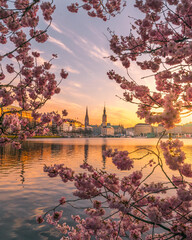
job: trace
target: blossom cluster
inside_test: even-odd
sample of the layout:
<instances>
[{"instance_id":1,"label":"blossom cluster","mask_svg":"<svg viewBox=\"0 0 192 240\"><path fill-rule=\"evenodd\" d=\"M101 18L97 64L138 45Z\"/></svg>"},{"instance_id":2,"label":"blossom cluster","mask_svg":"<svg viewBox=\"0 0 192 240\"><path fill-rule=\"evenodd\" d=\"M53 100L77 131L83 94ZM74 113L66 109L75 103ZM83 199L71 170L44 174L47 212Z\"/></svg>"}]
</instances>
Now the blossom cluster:
<instances>
[{"instance_id":1,"label":"blossom cluster","mask_svg":"<svg viewBox=\"0 0 192 240\"><path fill-rule=\"evenodd\" d=\"M191 215L192 187L190 183L184 180L184 176L192 177L188 175L182 174L182 169L185 165L184 161L185 157L181 149L182 142L177 140L161 142L161 147L164 155L166 164L172 169L179 172L182 176L173 176L172 180L165 174L168 182L156 182L146 183L146 179L155 172L157 166L162 167L159 154L153 153L157 158L157 162L147 177L143 173L144 168L130 173L131 168L125 168L125 162L130 162L129 153L110 149L104 152L106 157L110 157L117 168L127 170L126 176L119 178L116 174L96 169L87 163L80 165L87 172L81 173L76 173L63 165L45 166L44 170L51 177L55 177L59 175L64 182L72 181L76 189L72 194L78 198L75 200L68 200L63 197L59 200L59 205L54 208L51 215L49 211L42 216L37 216L37 222L41 223L45 220L50 224L55 226L62 234L62 240L89 239L104 239L108 240L117 239L126 239L139 240L143 239L147 240L152 239L191 239ZM90 206L85 205L84 216L76 215L72 217L77 227L70 227L66 222L59 223L62 218L63 210L55 210L65 204L71 204L71 202L77 202L84 199L90 200ZM151 229L159 229L151 235ZM148 163L155 162L151 159ZM134 159L131 164L134 165Z\"/></svg>"},{"instance_id":2,"label":"blossom cluster","mask_svg":"<svg viewBox=\"0 0 192 240\"><path fill-rule=\"evenodd\" d=\"M21 54L25 54L28 50L30 48L30 44L28 36L26 30L24 32L23 29L28 29L31 38L35 38L38 42L42 42L46 41L47 37L46 30L41 30L35 31L35 29L39 23L39 8L41 9L44 20L49 21L53 18L51 16L55 9L55 5L52 3L47 1L47 2L34 1L30 2L29 0L15 0L13 7L8 0L4 0L0 2L1 9L0 12L0 44L7 44L8 42L13 44L13 49L9 52L7 52L1 55L1 58L8 56L14 52ZM42 35L42 37L39 36Z\"/></svg>"},{"instance_id":3,"label":"blossom cluster","mask_svg":"<svg viewBox=\"0 0 192 240\"><path fill-rule=\"evenodd\" d=\"M113 17L115 16L122 11L122 10L126 5L126 1L124 0L90 0L92 1L86 0L81 0L82 3L77 2L73 3L67 7L70 12L77 13L80 8L88 12L86 13L91 17L96 17L100 18L105 21L111 16Z\"/></svg>"},{"instance_id":4,"label":"blossom cluster","mask_svg":"<svg viewBox=\"0 0 192 240\"><path fill-rule=\"evenodd\" d=\"M112 160L115 166L117 166L118 169L123 170L131 170L129 169L133 168L133 162L128 155L128 152L126 151L120 151L114 150L116 151L112 152L112 149L110 149L102 154L104 154L104 155L108 157L112 157Z\"/></svg>"}]
</instances>

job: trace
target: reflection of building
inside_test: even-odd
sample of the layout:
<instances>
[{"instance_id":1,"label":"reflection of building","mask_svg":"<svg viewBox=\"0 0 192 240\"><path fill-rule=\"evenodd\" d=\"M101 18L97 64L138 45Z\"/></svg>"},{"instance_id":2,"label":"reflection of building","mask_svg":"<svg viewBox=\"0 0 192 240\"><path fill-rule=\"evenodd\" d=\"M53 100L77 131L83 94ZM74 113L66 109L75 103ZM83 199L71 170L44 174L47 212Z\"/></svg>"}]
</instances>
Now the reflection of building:
<instances>
[{"instance_id":1,"label":"reflection of building","mask_svg":"<svg viewBox=\"0 0 192 240\"><path fill-rule=\"evenodd\" d=\"M106 167L106 158L104 154L105 150L106 152L106 146L108 145L104 144L102 146L102 155L103 169L107 168Z\"/></svg>"},{"instance_id":2,"label":"reflection of building","mask_svg":"<svg viewBox=\"0 0 192 240\"><path fill-rule=\"evenodd\" d=\"M100 169L102 168L105 169L107 160L105 156L102 155L103 151L106 151L108 139L103 139L102 144L100 141L98 142L88 139L87 138L85 142L80 139L76 141L69 139L62 141L59 139L45 139L47 140L29 141L24 143L21 151L11 147L11 145L7 145L5 148L1 148L0 155L1 158L0 163L0 176L6 176L4 171L9 174L7 179L10 177L15 183L19 181L25 184L25 179L34 178L39 177L38 172L41 176L42 168L44 163L49 166L54 163L58 164L63 163L67 166L77 170L79 169L79 164L83 164L83 160L88 163Z\"/></svg>"},{"instance_id":3,"label":"reflection of building","mask_svg":"<svg viewBox=\"0 0 192 240\"><path fill-rule=\"evenodd\" d=\"M86 111L85 120L85 127L86 129L89 125L89 121L88 112L88 107L86 107Z\"/></svg>"},{"instance_id":4,"label":"reflection of building","mask_svg":"<svg viewBox=\"0 0 192 240\"><path fill-rule=\"evenodd\" d=\"M87 142L84 146L84 162L87 163L88 161L88 154L89 146Z\"/></svg>"},{"instance_id":5,"label":"reflection of building","mask_svg":"<svg viewBox=\"0 0 192 240\"><path fill-rule=\"evenodd\" d=\"M52 143L51 146L51 156L54 157L56 155L62 154L61 153L63 149L63 145L61 144L55 143L57 144Z\"/></svg>"}]
</instances>

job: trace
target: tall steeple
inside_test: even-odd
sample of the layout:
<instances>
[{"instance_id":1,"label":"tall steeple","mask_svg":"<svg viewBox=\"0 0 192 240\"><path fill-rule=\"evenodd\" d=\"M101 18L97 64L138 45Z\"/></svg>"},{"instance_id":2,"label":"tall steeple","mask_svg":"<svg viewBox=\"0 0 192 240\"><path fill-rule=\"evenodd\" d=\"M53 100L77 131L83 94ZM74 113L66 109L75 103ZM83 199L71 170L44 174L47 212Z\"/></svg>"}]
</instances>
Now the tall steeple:
<instances>
[{"instance_id":1,"label":"tall steeple","mask_svg":"<svg viewBox=\"0 0 192 240\"><path fill-rule=\"evenodd\" d=\"M107 118L105 104L104 107L102 119L102 126L105 127L107 126Z\"/></svg>"},{"instance_id":2,"label":"tall steeple","mask_svg":"<svg viewBox=\"0 0 192 240\"><path fill-rule=\"evenodd\" d=\"M86 107L86 111L85 120L85 129L88 125L89 127L89 122L88 111L88 107Z\"/></svg>"}]
</instances>

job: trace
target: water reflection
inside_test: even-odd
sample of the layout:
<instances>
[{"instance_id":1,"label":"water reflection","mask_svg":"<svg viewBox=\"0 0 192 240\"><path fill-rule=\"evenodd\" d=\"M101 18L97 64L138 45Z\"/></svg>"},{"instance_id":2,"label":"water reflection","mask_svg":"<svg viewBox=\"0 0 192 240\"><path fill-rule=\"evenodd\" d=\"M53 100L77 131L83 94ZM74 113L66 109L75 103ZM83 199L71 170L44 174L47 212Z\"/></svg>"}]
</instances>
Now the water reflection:
<instances>
[{"instance_id":1,"label":"water reflection","mask_svg":"<svg viewBox=\"0 0 192 240\"><path fill-rule=\"evenodd\" d=\"M93 164L93 153L96 160L96 165L102 167L102 169L106 169L106 157L102 154L108 147L106 139L99 145L96 145L89 141L87 138L84 143L80 142L77 144L73 144L69 143L69 144L57 142L55 143L42 141L44 142L34 141L26 142L23 146L21 150L14 149L9 146L5 148L0 148L0 174L2 173L8 175L9 173L9 168L11 171L15 170L19 170L18 173L19 174L21 183L24 184L25 180L25 168L29 169L32 165L33 167L35 163L42 161L43 164L52 164L60 162L64 162L64 164L69 166L73 168L73 167L77 168L83 161L90 164ZM32 171L36 171L33 168Z\"/></svg>"},{"instance_id":2,"label":"water reflection","mask_svg":"<svg viewBox=\"0 0 192 240\"><path fill-rule=\"evenodd\" d=\"M20 177L20 182L24 185L26 178L26 174L33 174L37 175L37 166L41 166L45 164L49 165L56 163L63 163L67 166L73 168L78 171L79 169L79 165L86 162L95 166L95 167L104 169L110 171L117 171L115 167L111 164L111 160L106 158L102 153L109 148L132 151L143 145L141 145L141 141L136 142L133 144L129 144L128 140L123 140L117 139L114 143L114 139L100 139L96 140L90 139L84 139L82 142L82 139L74 139L74 143L70 138L69 141L65 140L64 141L52 140L44 141L46 140L30 141L25 143L22 150L18 150L14 149L9 146L5 148L0 148L0 173L2 176L7 175L11 178L17 177L16 178ZM191 160L191 145L187 145L185 148L189 163ZM135 162L136 168L140 169L143 165L143 161ZM147 140L149 142L145 146L151 149L155 149L155 145ZM137 157L141 156L143 153L138 152ZM43 171L40 168L39 171ZM144 143L145 139L142 140Z\"/></svg>"},{"instance_id":3,"label":"water reflection","mask_svg":"<svg viewBox=\"0 0 192 240\"><path fill-rule=\"evenodd\" d=\"M107 147L106 143L104 144L102 144L101 147L101 151L99 151L101 154L103 166L102 169L105 170L106 164L106 158L103 153L105 150L106 152ZM89 142L87 139L84 146L84 161L85 163L89 163L88 160L89 154L88 156L89 152Z\"/></svg>"},{"instance_id":4,"label":"water reflection","mask_svg":"<svg viewBox=\"0 0 192 240\"><path fill-rule=\"evenodd\" d=\"M104 171L106 167L106 158L104 154L104 153L106 150L107 145L105 144L103 144L102 147L102 152L101 150L102 155L103 169Z\"/></svg>"},{"instance_id":5,"label":"water reflection","mask_svg":"<svg viewBox=\"0 0 192 240\"><path fill-rule=\"evenodd\" d=\"M88 155L89 145L86 143L84 146L84 162L87 163L88 163Z\"/></svg>"},{"instance_id":6,"label":"water reflection","mask_svg":"<svg viewBox=\"0 0 192 240\"><path fill-rule=\"evenodd\" d=\"M18 159L18 161L21 161L21 174L20 175L21 179L21 183L23 184L25 180L24 174L25 172L25 168L24 170L25 166L24 161L21 160L21 158L22 150L19 150Z\"/></svg>"},{"instance_id":7,"label":"water reflection","mask_svg":"<svg viewBox=\"0 0 192 240\"><path fill-rule=\"evenodd\" d=\"M47 226L39 227L35 222L35 216L42 213L44 209L55 205L56 200L64 195L69 198L74 188L73 184L65 185L58 179L52 178L48 178L46 173L42 172L44 164L49 165L56 163L63 163L67 166L73 168L76 172L81 171L79 165L86 162L99 169L104 169L109 172L116 172L120 177L128 173L125 171L120 171L111 163L111 159L105 158L102 153L109 148L132 151L138 148L138 146L145 146L151 149L155 149L156 140L152 139L76 139L36 139L25 143L21 151L19 151L10 147L0 148L0 213L1 217L0 222L0 239L13 240L31 240L35 239L42 240L55 240L60 238L53 231L51 226ZM186 154L188 158L187 162L191 162L192 140L188 140L185 149ZM144 160L135 162L135 169L140 169L145 164ZM163 177L158 171L151 180L162 180ZM71 209L65 208L66 218L73 213ZM151 168L144 169L144 174L149 174ZM135 157L140 157L143 153L138 152ZM166 168L169 175L173 173Z\"/></svg>"}]
</instances>

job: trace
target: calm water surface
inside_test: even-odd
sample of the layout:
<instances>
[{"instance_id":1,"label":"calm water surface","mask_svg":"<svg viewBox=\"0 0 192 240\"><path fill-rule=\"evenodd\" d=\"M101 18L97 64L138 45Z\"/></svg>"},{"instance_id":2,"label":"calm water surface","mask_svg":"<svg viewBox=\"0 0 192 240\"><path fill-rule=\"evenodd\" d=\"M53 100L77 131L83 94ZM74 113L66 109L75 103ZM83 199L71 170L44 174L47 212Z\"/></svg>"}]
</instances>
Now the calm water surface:
<instances>
[{"instance_id":1,"label":"calm water surface","mask_svg":"<svg viewBox=\"0 0 192 240\"><path fill-rule=\"evenodd\" d=\"M72 168L77 171L81 171L79 165L86 161L95 167L104 169L110 172L116 172L120 177L128 173L125 171L119 172L111 162L111 160L102 156L102 152L109 148L124 150L133 151L140 147L144 147L154 150L158 139L141 139L137 138L133 139L129 138L125 139L124 138L112 139L103 138L95 139L76 139L40 139L30 140L24 144L22 151L15 150L9 147L0 150L0 240L54 240L59 239L60 235L53 227L45 224L41 225L36 224L35 217L41 214L50 208L56 205L59 198L65 195L68 199L72 198L72 193L74 188L72 183L67 184L63 184L59 178L50 178L43 171L44 164L49 165L56 163L63 163L67 166ZM192 139L184 139L185 149L188 163L192 161ZM68 224L73 224L69 216L72 214L79 214L80 212L65 206L62 208ZM135 169L141 169L148 161L154 157L149 156L144 160L139 160L135 161ZM156 172L148 181L160 180L161 182L164 176L158 168ZM151 168L148 167L143 170L145 175L150 174ZM141 153L136 153L134 157L140 157L145 151ZM164 167L170 176L174 173ZM83 201L80 206L86 204Z\"/></svg>"}]
</instances>

